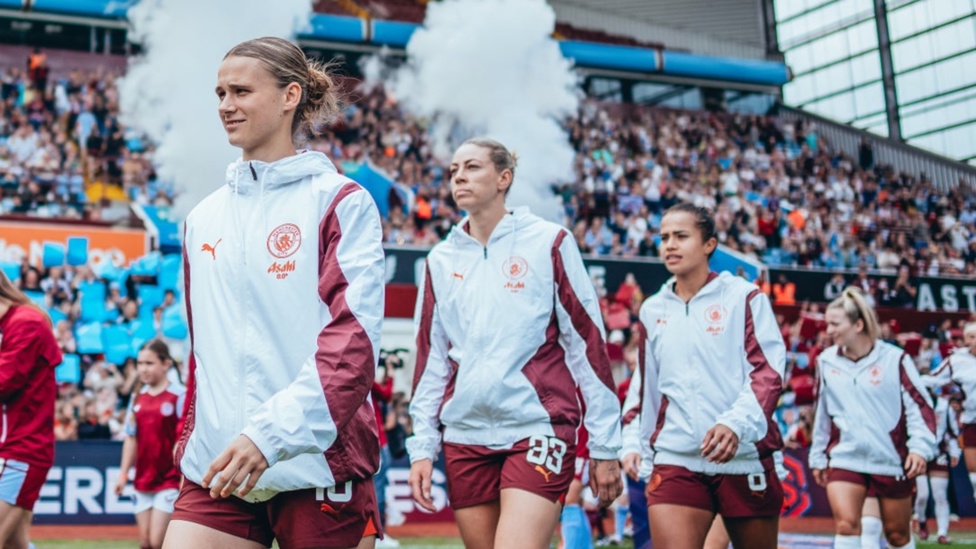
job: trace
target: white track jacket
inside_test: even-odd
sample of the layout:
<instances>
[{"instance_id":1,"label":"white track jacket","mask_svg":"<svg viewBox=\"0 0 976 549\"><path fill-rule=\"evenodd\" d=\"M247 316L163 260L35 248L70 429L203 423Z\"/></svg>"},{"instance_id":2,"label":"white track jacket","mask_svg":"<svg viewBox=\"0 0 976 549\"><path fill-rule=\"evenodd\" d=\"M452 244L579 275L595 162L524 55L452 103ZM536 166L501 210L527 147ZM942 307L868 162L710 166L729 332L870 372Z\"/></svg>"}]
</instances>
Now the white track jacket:
<instances>
[{"instance_id":1,"label":"white track jacket","mask_svg":"<svg viewBox=\"0 0 976 549\"><path fill-rule=\"evenodd\" d=\"M781 394L785 364L785 345L768 299L755 285L728 273L712 274L706 284L687 304L673 292L673 278L642 305L640 312L642 345L639 350L640 392L639 427L627 426L622 455L639 451L642 458L640 477L647 479L656 463L680 466L691 471L708 474L757 474L774 467L774 453L782 448L782 438L773 414ZM739 448L732 460L723 464L709 463L700 454L705 433L718 423L730 428L739 437ZM625 415L634 415L632 400L630 405L625 404Z\"/></svg>"},{"instance_id":2,"label":"white track jacket","mask_svg":"<svg viewBox=\"0 0 976 549\"><path fill-rule=\"evenodd\" d=\"M227 168L226 185L205 198L189 215L185 224L184 255L185 290L192 348L184 428L177 449L177 462L187 479L199 483L213 460L241 433L255 443L271 465L246 500L263 501L282 491L327 487L354 479L370 478L377 469L379 452L377 429L369 396L377 365L384 304L384 258L379 212L367 191L339 173L322 153L304 152L272 163L237 161Z\"/></svg>"},{"instance_id":3,"label":"white track jacket","mask_svg":"<svg viewBox=\"0 0 976 549\"><path fill-rule=\"evenodd\" d=\"M940 365L937 369L927 376L922 376L923 382L926 386L932 387L945 385L951 382L957 384L962 390L965 397L962 403L963 407L960 417L962 424L976 424L976 358L970 352L968 348L961 348L953 351Z\"/></svg>"},{"instance_id":4,"label":"white track jacket","mask_svg":"<svg viewBox=\"0 0 976 549\"><path fill-rule=\"evenodd\" d=\"M936 418L928 392L923 388L914 361L902 349L878 339L869 354L855 362L841 354L837 345L828 348L817 357L818 392L812 445L809 454L810 469L838 468L861 473L899 477L905 476L904 462L910 451L929 461L936 456Z\"/></svg>"},{"instance_id":5,"label":"white track jacket","mask_svg":"<svg viewBox=\"0 0 976 549\"><path fill-rule=\"evenodd\" d=\"M574 239L564 228L531 215L525 207L506 214L494 230L486 247L467 233L465 219L429 253L416 309L417 357L410 411L415 435L406 441L411 461L436 458L443 440L451 443L503 447L535 435L553 436L574 443L581 416L577 385L585 402L585 425L592 459L615 459L620 448L620 409L605 348L605 334L595 289L586 271Z\"/></svg>"}]
</instances>

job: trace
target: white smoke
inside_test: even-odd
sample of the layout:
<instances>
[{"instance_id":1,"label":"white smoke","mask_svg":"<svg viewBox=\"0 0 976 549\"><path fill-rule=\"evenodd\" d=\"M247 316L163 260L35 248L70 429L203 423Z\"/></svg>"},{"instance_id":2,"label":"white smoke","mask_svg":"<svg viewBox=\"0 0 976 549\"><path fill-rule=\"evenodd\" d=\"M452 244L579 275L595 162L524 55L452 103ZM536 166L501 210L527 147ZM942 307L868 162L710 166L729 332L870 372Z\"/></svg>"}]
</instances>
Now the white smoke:
<instances>
[{"instance_id":1,"label":"white smoke","mask_svg":"<svg viewBox=\"0 0 976 549\"><path fill-rule=\"evenodd\" d=\"M174 210L182 218L203 198L222 184L227 164L240 155L239 151L229 145L217 113L217 99L214 91L217 71L224 54L237 43L262 36L292 37L307 24L311 9L311 0L142 0L127 12L132 28L130 37L143 46L143 55L133 60L120 86L120 99L124 124L147 134L156 145L155 162L160 179L174 183L179 194Z\"/></svg>"},{"instance_id":2,"label":"white smoke","mask_svg":"<svg viewBox=\"0 0 976 549\"><path fill-rule=\"evenodd\" d=\"M556 19L554 11L542 0L446 0L428 3L424 26L413 34L407 48L407 62L390 76L386 84L410 113L435 120L431 128L437 154L446 161L462 139L482 134L500 141L520 156L515 180L508 200L511 205L527 205L538 215L553 220L560 219L558 202L549 188L553 182L573 180L574 151L558 121L575 112L579 101L578 78L552 38ZM384 76L374 60L364 66L368 79L372 75Z\"/></svg>"}]
</instances>

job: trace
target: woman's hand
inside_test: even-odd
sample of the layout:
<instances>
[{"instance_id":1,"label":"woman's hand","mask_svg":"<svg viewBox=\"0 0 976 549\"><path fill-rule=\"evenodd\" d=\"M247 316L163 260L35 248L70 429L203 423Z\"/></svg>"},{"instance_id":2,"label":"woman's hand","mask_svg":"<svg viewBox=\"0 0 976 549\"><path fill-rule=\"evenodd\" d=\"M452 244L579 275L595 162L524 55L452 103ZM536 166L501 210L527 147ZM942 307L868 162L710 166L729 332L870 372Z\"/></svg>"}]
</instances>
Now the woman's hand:
<instances>
[{"instance_id":1,"label":"woman's hand","mask_svg":"<svg viewBox=\"0 0 976 549\"><path fill-rule=\"evenodd\" d=\"M427 459L424 459L413 462L411 465L408 482L410 486L414 500L423 508L433 513L437 511L434 505L431 493L431 482L433 466L431 460Z\"/></svg>"}]
</instances>

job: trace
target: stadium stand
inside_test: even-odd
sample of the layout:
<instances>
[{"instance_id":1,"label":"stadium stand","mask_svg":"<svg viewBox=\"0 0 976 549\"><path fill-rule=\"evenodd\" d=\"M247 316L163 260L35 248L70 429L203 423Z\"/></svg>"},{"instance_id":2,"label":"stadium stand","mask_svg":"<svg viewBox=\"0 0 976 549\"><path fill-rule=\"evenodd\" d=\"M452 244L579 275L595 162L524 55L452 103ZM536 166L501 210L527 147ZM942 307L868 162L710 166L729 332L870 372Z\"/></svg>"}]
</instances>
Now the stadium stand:
<instances>
[{"instance_id":1,"label":"stadium stand","mask_svg":"<svg viewBox=\"0 0 976 549\"><path fill-rule=\"evenodd\" d=\"M715 208L723 244L771 265L795 265L833 269L865 267L872 273L901 271L906 281L890 288L871 277L867 286L877 304L901 306L917 275L976 274L976 198L965 186L941 192L924 175L901 173L875 162L868 145L855 157L834 150L815 124L769 116L689 111L587 100L566 126L577 155L575 180L552 189L561 198L566 221L583 252L601 256L656 257L656 233L663 210L681 200ZM23 67L28 49L6 54L0 92L0 171L3 179L2 214L101 220L112 202L169 205L173 194L154 177L151 145L126 131L117 119L117 64L105 68L84 64L107 58L94 55L74 66L74 54L49 53L50 76L46 89L37 91ZM135 379L134 348L150 337L163 337L180 357L187 331L178 313L177 256L154 253L127 267L104 268L96 274L89 264L62 267L63 259L42 268L26 264L6 267L23 289L52 313L59 342L69 358L58 371L61 388L57 420L58 439L121 437L121 415ZM433 157L423 127L380 88L364 94L345 110L342 120L309 146L334 157L345 169L367 163L413 193L412 202L392 192L384 234L388 243L431 246L462 216L451 198L445 168ZM791 386L777 416L790 443L804 445L803 424L815 355L824 345L820 310L803 303L793 320L781 320L790 352ZM634 283L617 289L599 288L606 325L612 326L610 351L619 369L633 365L635 346L632 328L641 299L654 290ZM951 322L926 333L899 334L898 326L886 325L886 337L914 350L921 366L943 357L959 338L958 325ZM401 422L406 423L405 396L399 395L393 408ZM760 279L759 283L777 299L775 285Z\"/></svg>"}]
</instances>

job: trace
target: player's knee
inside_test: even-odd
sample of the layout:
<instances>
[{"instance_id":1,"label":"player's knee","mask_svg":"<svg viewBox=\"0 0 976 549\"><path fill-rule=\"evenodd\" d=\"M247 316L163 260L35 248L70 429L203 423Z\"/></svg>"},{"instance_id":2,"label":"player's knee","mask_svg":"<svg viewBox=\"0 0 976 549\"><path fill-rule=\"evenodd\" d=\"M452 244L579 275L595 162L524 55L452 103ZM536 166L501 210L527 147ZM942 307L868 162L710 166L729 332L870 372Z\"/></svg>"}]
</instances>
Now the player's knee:
<instances>
[{"instance_id":1,"label":"player's knee","mask_svg":"<svg viewBox=\"0 0 976 549\"><path fill-rule=\"evenodd\" d=\"M889 545L897 547L901 547L906 545L912 540L909 530L900 530L887 532L884 534Z\"/></svg>"},{"instance_id":2,"label":"player's knee","mask_svg":"<svg viewBox=\"0 0 976 549\"><path fill-rule=\"evenodd\" d=\"M843 536L856 536L861 534L861 528L860 521L855 521L841 518L836 521L836 534Z\"/></svg>"}]
</instances>

